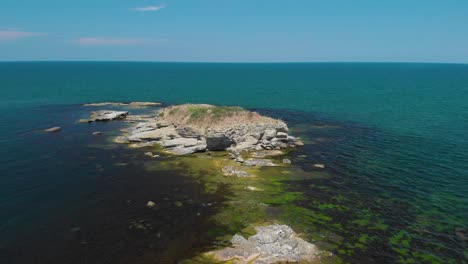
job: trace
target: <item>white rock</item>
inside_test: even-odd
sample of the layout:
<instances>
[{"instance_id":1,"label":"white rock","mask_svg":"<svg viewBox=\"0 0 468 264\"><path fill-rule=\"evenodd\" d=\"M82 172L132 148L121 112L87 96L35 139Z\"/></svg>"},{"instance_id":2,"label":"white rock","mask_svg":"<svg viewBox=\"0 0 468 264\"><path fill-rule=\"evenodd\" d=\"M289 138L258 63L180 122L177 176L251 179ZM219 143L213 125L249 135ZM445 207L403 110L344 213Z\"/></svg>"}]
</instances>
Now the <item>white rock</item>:
<instances>
[{"instance_id":1,"label":"white rock","mask_svg":"<svg viewBox=\"0 0 468 264\"><path fill-rule=\"evenodd\" d=\"M323 164L314 164L313 166L317 168L319 168L324 169L325 167L325 165Z\"/></svg>"},{"instance_id":2,"label":"white rock","mask_svg":"<svg viewBox=\"0 0 468 264\"><path fill-rule=\"evenodd\" d=\"M61 127L52 127L47 129L43 130L46 132L57 132L61 130Z\"/></svg>"},{"instance_id":3,"label":"white rock","mask_svg":"<svg viewBox=\"0 0 468 264\"><path fill-rule=\"evenodd\" d=\"M152 208L156 206L157 204L152 201L148 201L146 205L147 207Z\"/></svg>"}]
</instances>

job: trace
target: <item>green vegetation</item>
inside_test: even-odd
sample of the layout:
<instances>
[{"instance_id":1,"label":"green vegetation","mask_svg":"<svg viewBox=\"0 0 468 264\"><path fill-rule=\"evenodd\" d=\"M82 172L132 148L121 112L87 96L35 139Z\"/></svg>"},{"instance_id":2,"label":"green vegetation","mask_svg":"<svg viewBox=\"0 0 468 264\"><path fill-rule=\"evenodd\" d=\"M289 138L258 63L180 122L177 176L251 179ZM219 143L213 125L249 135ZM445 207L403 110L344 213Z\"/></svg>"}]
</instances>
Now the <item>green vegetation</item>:
<instances>
[{"instance_id":1,"label":"green vegetation","mask_svg":"<svg viewBox=\"0 0 468 264\"><path fill-rule=\"evenodd\" d=\"M213 152L208 154L204 153L179 157L172 157L164 161L156 161L147 163L146 168L150 170L173 170L177 168L204 186L207 193L222 197L224 203L217 209L220 210L209 219L213 222L213 227L208 231L208 235L212 237L217 247L222 248L230 245L229 241L235 233L248 237L255 234L254 226L276 223L288 224L305 239L311 242L317 241L322 238L315 232L320 230L313 227L317 224L330 226L332 218L324 212L307 209L296 204L304 200L303 193L299 192L288 191L288 183L305 179L323 178L323 174L311 172L306 172L299 168L291 166L267 167L262 168L254 167L241 167L248 173L257 176L250 178L240 178L233 176L224 176L221 169L225 166L242 166L231 160L226 158L226 154L222 152ZM215 261L205 254L201 254L183 263L230 263ZM341 263L335 255L332 260L327 260L327 257L322 258L323 263ZM330 210L334 205L325 205L323 210ZM280 164L283 157L272 157ZM246 187L255 187L257 191L252 190Z\"/></svg>"},{"instance_id":2,"label":"green vegetation","mask_svg":"<svg viewBox=\"0 0 468 264\"><path fill-rule=\"evenodd\" d=\"M211 107L201 106L191 106L187 108L190 115L190 118L194 120L206 118L221 119L228 116L231 116L237 113L241 112L246 111L246 110L240 107L215 106Z\"/></svg>"}]
</instances>

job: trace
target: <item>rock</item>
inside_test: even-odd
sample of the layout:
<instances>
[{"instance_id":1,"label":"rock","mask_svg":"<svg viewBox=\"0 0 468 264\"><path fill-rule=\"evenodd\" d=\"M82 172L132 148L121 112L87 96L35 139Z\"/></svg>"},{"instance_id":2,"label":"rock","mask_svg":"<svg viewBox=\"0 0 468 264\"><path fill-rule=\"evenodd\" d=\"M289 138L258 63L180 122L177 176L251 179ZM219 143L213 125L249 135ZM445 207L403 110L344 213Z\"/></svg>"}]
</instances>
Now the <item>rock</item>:
<instances>
[{"instance_id":1,"label":"rock","mask_svg":"<svg viewBox=\"0 0 468 264\"><path fill-rule=\"evenodd\" d=\"M245 161L243 157L239 156L234 160L239 163L243 163Z\"/></svg>"},{"instance_id":2,"label":"rock","mask_svg":"<svg viewBox=\"0 0 468 264\"><path fill-rule=\"evenodd\" d=\"M92 135L102 135L102 132L98 131L94 132L93 131Z\"/></svg>"},{"instance_id":3,"label":"rock","mask_svg":"<svg viewBox=\"0 0 468 264\"><path fill-rule=\"evenodd\" d=\"M274 138L275 136L276 138L277 133L276 129L274 129L268 128L270 129L266 129L263 135L262 139L268 140L268 141Z\"/></svg>"},{"instance_id":4,"label":"rock","mask_svg":"<svg viewBox=\"0 0 468 264\"><path fill-rule=\"evenodd\" d=\"M242 156L241 155L241 154L239 150L234 148L229 148L227 149L226 149L231 159L236 159Z\"/></svg>"},{"instance_id":5,"label":"rock","mask_svg":"<svg viewBox=\"0 0 468 264\"><path fill-rule=\"evenodd\" d=\"M172 139L178 136L176 129L173 127L166 127L160 128L144 126L145 127L139 127L137 126L135 130L131 131L129 136L127 136L127 142L135 142L150 141L154 141L167 140Z\"/></svg>"},{"instance_id":6,"label":"rock","mask_svg":"<svg viewBox=\"0 0 468 264\"><path fill-rule=\"evenodd\" d=\"M209 133L206 137L207 148L210 150L214 151L219 150L224 150L230 147L234 142L234 141L223 133L217 132L215 133Z\"/></svg>"},{"instance_id":7,"label":"rock","mask_svg":"<svg viewBox=\"0 0 468 264\"><path fill-rule=\"evenodd\" d=\"M128 111L119 111L105 110L101 110L99 111L95 111L91 112L91 115L87 122L108 121L114 120L121 119L125 118L128 114ZM81 119L80 122L82 121Z\"/></svg>"},{"instance_id":8,"label":"rock","mask_svg":"<svg viewBox=\"0 0 468 264\"><path fill-rule=\"evenodd\" d=\"M276 136L276 138L287 138L288 136L288 134L283 132L278 132Z\"/></svg>"},{"instance_id":9,"label":"rock","mask_svg":"<svg viewBox=\"0 0 468 264\"><path fill-rule=\"evenodd\" d=\"M298 140L297 141L293 143L297 146L304 146L304 143L302 141Z\"/></svg>"},{"instance_id":10,"label":"rock","mask_svg":"<svg viewBox=\"0 0 468 264\"><path fill-rule=\"evenodd\" d=\"M455 234L457 237L459 239L463 241L468 241L468 229L458 227L456 228L455 229Z\"/></svg>"},{"instance_id":11,"label":"rock","mask_svg":"<svg viewBox=\"0 0 468 264\"><path fill-rule=\"evenodd\" d=\"M260 151L252 152L251 156L255 158L261 158L268 157L279 156L284 155L284 152L280 150L263 150L265 151Z\"/></svg>"},{"instance_id":12,"label":"rock","mask_svg":"<svg viewBox=\"0 0 468 264\"><path fill-rule=\"evenodd\" d=\"M246 159L243 164L247 166L256 166L261 167L270 166L277 166L276 164L271 161L273 160L267 159Z\"/></svg>"},{"instance_id":13,"label":"rock","mask_svg":"<svg viewBox=\"0 0 468 264\"><path fill-rule=\"evenodd\" d=\"M182 207L183 205L183 203L179 201L175 201L177 202L174 202L174 205L177 207Z\"/></svg>"},{"instance_id":14,"label":"rock","mask_svg":"<svg viewBox=\"0 0 468 264\"><path fill-rule=\"evenodd\" d=\"M281 161L285 164L291 164L291 160L289 159L284 159Z\"/></svg>"},{"instance_id":15,"label":"rock","mask_svg":"<svg viewBox=\"0 0 468 264\"><path fill-rule=\"evenodd\" d=\"M152 208L156 206L157 204L152 201L148 201L146 205L147 207Z\"/></svg>"},{"instance_id":16,"label":"rock","mask_svg":"<svg viewBox=\"0 0 468 264\"><path fill-rule=\"evenodd\" d=\"M207 146L204 140L199 140L192 138L180 138L176 139L164 141L161 141L160 145L167 148L166 151L172 154L179 155L183 155L190 154L198 152L202 152L206 150Z\"/></svg>"},{"instance_id":17,"label":"rock","mask_svg":"<svg viewBox=\"0 0 468 264\"><path fill-rule=\"evenodd\" d=\"M221 261L231 261L234 263L250 263L265 264L299 262L312 262L318 258L319 250L316 246L303 240L289 227L285 225L271 225L262 227L256 227L257 234L246 239L239 235L234 235L231 241L232 247L230 247L208 253Z\"/></svg>"},{"instance_id":18,"label":"rock","mask_svg":"<svg viewBox=\"0 0 468 264\"><path fill-rule=\"evenodd\" d=\"M151 152L145 152L144 154L147 156L154 158L159 157L159 155L155 154L154 154Z\"/></svg>"},{"instance_id":19,"label":"rock","mask_svg":"<svg viewBox=\"0 0 468 264\"><path fill-rule=\"evenodd\" d=\"M158 102L131 102L127 104L128 106L137 107L146 107L155 106L159 106L162 104Z\"/></svg>"},{"instance_id":20,"label":"rock","mask_svg":"<svg viewBox=\"0 0 468 264\"><path fill-rule=\"evenodd\" d=\"M46 132L57 132L61 130L61 127L52 127L47 129L43 130Z\"/></svg>"},{"instance_id":21,"label":"rock","mask_svg":"<svg viewBox=\"0 0 468 264\"><path fill-rule=\"evenodd\" d=\"M325 167L325 165L323 164L314 164L313 166L316 168L324 169Z\"/></svg>"},{"instance_id":22,"label":"rock","mask_svg":"<svg viewBox=\"0 0 468 264\"><path fill-rule=\"evenodd\" d=\"M234 166L226 166L222 168L224 175L228 176L245 177L252 177L252 175L251 175L245 171L242 170Z\"/></svg>"},{"instance_id":23,"label":"rock","mask_svg":"<svg viewBox=\"0 0 468 264\"><path fill-rule=\"evenodd\" d=\"M246 190L255 191L261 191L263 190L256 187L251 186L247 186L246 189Z\"/></svg>"}]
</instances>

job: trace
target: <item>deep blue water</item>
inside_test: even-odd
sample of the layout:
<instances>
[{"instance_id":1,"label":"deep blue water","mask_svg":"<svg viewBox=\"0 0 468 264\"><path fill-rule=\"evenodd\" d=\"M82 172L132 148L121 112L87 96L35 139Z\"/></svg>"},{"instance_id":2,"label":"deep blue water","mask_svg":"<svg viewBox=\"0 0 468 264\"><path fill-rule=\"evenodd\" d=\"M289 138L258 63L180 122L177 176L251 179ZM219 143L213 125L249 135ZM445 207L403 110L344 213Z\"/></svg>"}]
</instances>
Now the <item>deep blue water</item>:
<instances>
[{"instance_id":1,"label":"deep blue water","mask_svg":"<svg viewBox=\"0 0 468 264\"><path fill-rule=\"evenodd\" d=\"M165 193L175 186L186 186L186 192L201 199L210 199L184 178L173 177L174 182L145 177L142 171L136 180L128 177L138 171L138 166L127 167L111 166L139 154L115 148L110 149L99 139L88 137L96 128L77 126L75 121L89 112L76 104L88 102L113 101L158 101L168 103L206 103L243 106L286 119L294 131L310 141L297 155L308 154L304 165L319 161L327 164L328 173L333 176L317 182L291 183L291 188L303 191L308 199L302 206L314 209L317 201L345 206L351 210L341 214L337 211L329 213L341 227L329 225L319 228L345 237L343 244L351 244L363 234L375 235L385 238L374 242L366 250L344 245L335 253L354 263L377 262L463 263L467 261L466 231L468 221L468 65L444 64L311 63L293 64L239 64L66 62L38 63L0 63L0 116L3 122L0 128L0 256L11 256L11 245L18 245L18 254L46 241L51 223L70 223L76 216L76 210L82 210L85 217L101 217L93 223L116 225L122 217L122 208L106 208L105 215L120 215L113 221L104 221L99 207L104 200L127 195L145 200L153 188ZM192 219L179 222L182 234L199 235L196 226L205 224ZM57 125L63 127L63 131L53 137L38 130ZM99 259L97 252L90 258L77 263L109 263L112 259ZM366 222L381 223L387 227L384 231L375 233ZM101 179L108 177L121 184L111 188ZM96 156L106 169L96 174ZM149 187L135 186L129 190L122 188L136 181ZM118 128L118 123L99 127L103 131ZM178 219L189 217L177 211ZM324 244L334 239L324 236ZM54 241L61 241L58 231ZM140 212L124 212L131 216ZM122 239L117 235L106 239ZM132 251L128 255L139 255Z\"/></svg>"}]
</instances>

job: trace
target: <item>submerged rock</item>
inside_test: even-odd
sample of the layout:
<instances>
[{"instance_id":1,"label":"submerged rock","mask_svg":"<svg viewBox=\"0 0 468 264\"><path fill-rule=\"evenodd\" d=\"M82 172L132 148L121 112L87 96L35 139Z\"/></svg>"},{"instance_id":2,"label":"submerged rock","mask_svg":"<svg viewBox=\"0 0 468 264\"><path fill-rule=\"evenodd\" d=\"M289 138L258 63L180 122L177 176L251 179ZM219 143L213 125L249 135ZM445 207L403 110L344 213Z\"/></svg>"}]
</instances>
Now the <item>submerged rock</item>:
<instances>
[{"instance_id":1,"label":"submerged rock","mask_svg":"<svg viewBox=\"0 0 468 264\"><path fill-rule=\"evenodd\" d=\"M101 110L99 111L95 111L91 112L91 115L89 119L84 120L80 120L80 122L88 122L107 121L121 119L125 118L128 114L128 111L119 111L105 110Z\"/></svg>"},{"instance_id":2,"label":"submerged rock","mask_svg":"<svg viewBox=\"0 0 468 264\"><path fill-rule=\"evenodd\" d=\"M463 241L468 241L468 229L458 227L456 228L455 229L455 233L458 239L459 239Z\"/></svg>"},{"instance_id":3,"label":"submerged rock","mask_svg":"<svg viewBox=\"0 0 468 264\"><path fill-rule=\"evenodd\" d=\"M152 201L148 201L146 205L147 207L152 208L156 206L157 204L156 203Z\"/></svg>"},{"instance_id":4,"label":"submerged rock","mask_svg":"<svg viewBox=\"0 0 468 264\"><path fill-rule=\"evenodd\" d=\"M325 165L323 164L314 164L313 166L316 168L324 169L325 167Z\"/></svg>"},{"instance_id":5,"label":"submerged rock","mask_svg":"<svg viewBox=\"0 0 468 264\"><path fill-rule=\"evenodd\" d=\"M301 144L300 140L287 134L289 128L283 121L264 116L238 107L227 107L199 104L188 104L184 105L172 106L162 109L156 117L143 120L129 129L127 136L119 138L119 142L136 143L154 142L165 148L169 153L181 155L210 150L235 150L258 151L293 147ZM233 159L239 158L238 162L243 162L239 155L233 155Z\"/></svg>"},{"instance_id":6,"label":"submerged rock","mask_svg":"<svg viewBox=\"0 0 468 264\"><path fill-rule=\"evenodd\" d=\"M252 166L265 167L269 167L278 166L277 164L273 163L273 161L269 159L247 159L249 160L245 160L243 164L247 166Z\"/></svg>"},{"instance_id":7,"label":"submerged rock","mask_svg":"<svg viewBox=\"0 0 468 264\"><path fill-rule=\"evenodd\" d=\"M252 175L243 170L240 169L234 166L224 166L222 170L224 174L224 175L229 176L246 177L252 177Z\"/></svg>"},{"instance_id":8,"label":"submerged rock","mask_svg":"<svg viewBox=\"0 0 468 264\"><path fill-rule=\"evenodd\" d=\"M154 154L151 152L145 152L144 154L147 156L154 158L159 157L159 155L155 154Z\"/></svg>"},{"instance_id":9,"label":"submerged rock","mask_svg":"<svg viewBox=\"0 0 468 264\"><path fill-rule=\"evenodd\" d=\"M255 191L263 191L263 190L253 186L248 186L247 185L246 190Z\"/></svg>"},{"instance_id":10,"label":"submerged rock","mask_svg":"<svg viewBox=\"0 0 468 264\"><path fill-rule=\"evenodd\" d=\"M248 238L248 239L236 234L231 240L232 247L230 247L209 253L217 259L221 261L231 261L234 263L244 263L271 264L281 262L312 262L318 258L319 250L315 245L307 242L301 238L289 227L285 225L270 225L262 227L256 227L257 234Z\"/></svg>"},{"instance_id":11,"label":"submerged rock","mask_svg":"<svg viewBox=\"0 0 468 264\"><path fill-rule=\"evenodd\" d=\"M43 130L46 132L57 132L61 130L61 127L52 127L47 129Z\"/></svg>"},{"instance_id":12,"label":"submerged rock","mask_svg":"<svg viewBox=\"0 0 468 264\"><path fill-rule=\"evenodd\" d=\"M284 155L284 152L280 150L265 150L261 151L257 151L252 153L251 156L255 158L258 158L271 157Z\"/></svg>"}]
</instances>

